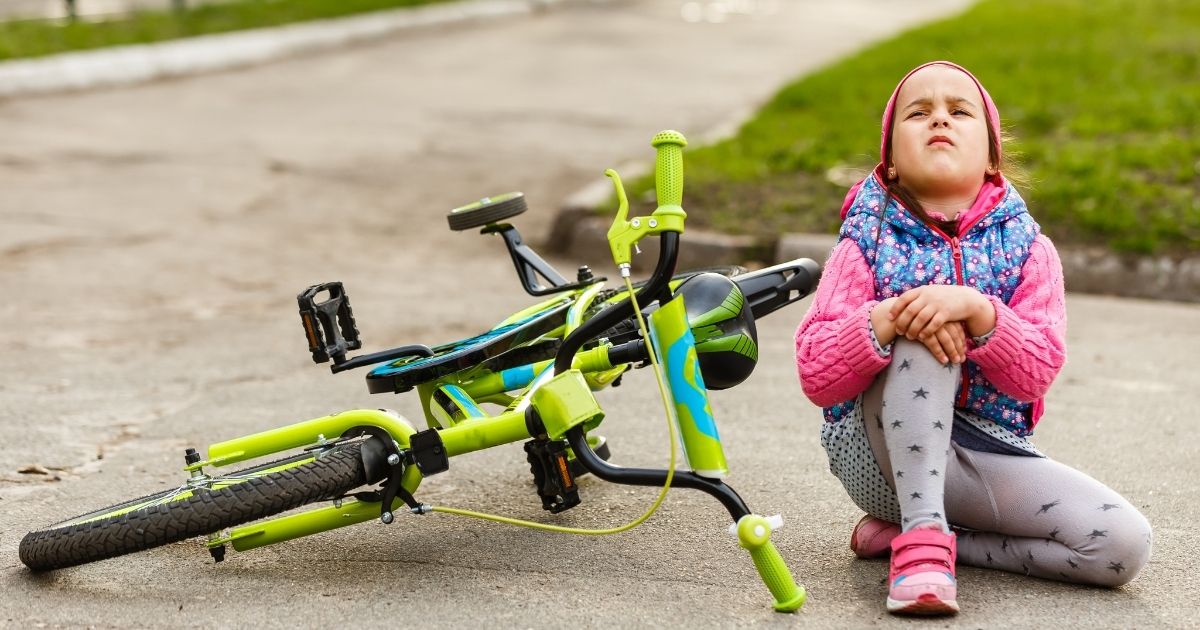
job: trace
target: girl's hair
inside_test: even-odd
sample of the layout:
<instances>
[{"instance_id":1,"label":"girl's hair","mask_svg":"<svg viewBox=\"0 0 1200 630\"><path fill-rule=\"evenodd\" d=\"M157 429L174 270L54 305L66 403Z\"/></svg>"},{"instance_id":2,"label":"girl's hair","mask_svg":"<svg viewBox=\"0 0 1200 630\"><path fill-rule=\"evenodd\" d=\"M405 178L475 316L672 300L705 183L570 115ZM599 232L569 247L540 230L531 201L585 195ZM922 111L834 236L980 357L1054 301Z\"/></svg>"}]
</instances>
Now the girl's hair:
<instances>
[{"instance_id":1,"label":"girl's hair","mask_svg":"<svg viewBox=\"0 0 1200 630\"><path fill-rule=\"evenodd\" d=\"M901 185L898 179L891 179L886 177L887 164L891 161L893 134L889 132L884 170L885 175L884 179L888 195L884 208L894 199L898 201L926 224L937 228L952 237L957 236L957 221L952 219L940 220L931 217L911 192ZM1019 181L1026 179L1019 168L998 154L997 148L999 144L996 134L1000 133L1000 141L1006 141L1010 138L1003 131L994 129L990 118L984 116L988 134L989 165L999 171L1004 167L1017 171L1007 176L1009 180L1017 179Z\"/></svg>"}]
</instances>

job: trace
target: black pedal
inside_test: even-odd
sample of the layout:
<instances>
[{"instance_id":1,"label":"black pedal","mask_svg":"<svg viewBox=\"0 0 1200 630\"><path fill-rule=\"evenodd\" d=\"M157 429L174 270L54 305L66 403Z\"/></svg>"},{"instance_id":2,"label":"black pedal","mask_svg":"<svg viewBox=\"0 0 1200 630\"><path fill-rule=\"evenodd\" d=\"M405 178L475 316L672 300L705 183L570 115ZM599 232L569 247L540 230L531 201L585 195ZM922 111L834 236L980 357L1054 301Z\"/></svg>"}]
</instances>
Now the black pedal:
<instances>
[{"instance_id":1,"label":"black pedal","mask_svg":"<svg viewBox=\"0 0 1200 630\"><path fill-rule=\"evenodd\" d=\"M543 509L556 513L572 508L580 503L577 487L567 456L567 446L564 440L532 440L524 444L538 494L542 501Z\"/></svg>"},{"instance_id":2,"label":"black pedal","mask_svg":"<svg viewBox=\"0 0 1200 630\"><path fill-rule=\"evenodd\" d=\"M341 282L331 282L311 286L297 296L299 310L312 358L315 363L324 363L332 359L337 365L346 361L346 351L359 349L362 345L347 295ZM330 296L319 304L316 300L318 295L325 292Z\"/></svg>"}]
</instances>

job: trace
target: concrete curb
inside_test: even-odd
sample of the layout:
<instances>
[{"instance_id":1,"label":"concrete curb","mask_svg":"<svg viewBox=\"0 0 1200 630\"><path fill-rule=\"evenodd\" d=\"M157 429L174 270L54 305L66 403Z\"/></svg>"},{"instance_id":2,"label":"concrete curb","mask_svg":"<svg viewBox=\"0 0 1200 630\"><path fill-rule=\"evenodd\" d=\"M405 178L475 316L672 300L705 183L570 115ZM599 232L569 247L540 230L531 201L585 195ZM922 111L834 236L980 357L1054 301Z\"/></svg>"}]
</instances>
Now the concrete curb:
<instances>
[{"instance_id":1,"label":"concrete curb","mask_svg":"<svg viewBox=\"0 0 1200 630\"><path fill-rule=\"evenodd\" d=\"M409 29L471 20L530 14L571 0L464 0L458 2L392 10L334 19L300 23L277 27L202 36L154 44L123 46L0 63L0 98L124 85L258 64L308 52L335 48Z\"/></svg>"},{"instance_id":2,"label":"concrete curb","mask_svg":"<svg viewBox=\"0 0 1200 630\"><path fill-rule=\"evenodd\" d=\"M1200 255L1182 258L1119 255L1100 248L1064 247L1059 248L1067 291L1125 297L1200 303ZM792 233L768 240L688 230L685 246L681 248L679 263L680 269L722 265L767 266L803 257L824 263L837 239L836 235ZM607 201L612 189L606 178L593 183L569 197L561 206L552 229L548 247L559 253L569 251L602 270L611 265L611 261L602 258L607 251L606 233L612 219L595 215L594 209ZM635 257L634 268L647 272L657 256L653 246L643 247L643 255Z\"/></svg>"}]
</instances>

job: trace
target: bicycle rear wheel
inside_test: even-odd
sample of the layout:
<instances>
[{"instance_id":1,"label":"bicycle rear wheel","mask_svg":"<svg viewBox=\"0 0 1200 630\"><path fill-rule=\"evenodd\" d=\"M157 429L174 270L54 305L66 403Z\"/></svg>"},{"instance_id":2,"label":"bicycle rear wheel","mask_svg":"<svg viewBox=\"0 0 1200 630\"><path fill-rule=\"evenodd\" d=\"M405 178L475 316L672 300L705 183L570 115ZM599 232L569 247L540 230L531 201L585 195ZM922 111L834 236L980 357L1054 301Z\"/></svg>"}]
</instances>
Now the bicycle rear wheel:
<instances>
[{"instance_id":1,"label":"bicycle rear wheel","mask_svg":"<svg viewBox=\"0 0 1200 630\"><path fill-rule=\"evenodd\" d=\"M320 455L307 454L218 477L211 488L180 487L87 513L25 536L19 546L20 560L32 570L43 571L64 568L144 550L207 534L286 511L315 501L337 497L367 483L361 455L362 441L337 447Z\"/></svg>"}]
</instances>

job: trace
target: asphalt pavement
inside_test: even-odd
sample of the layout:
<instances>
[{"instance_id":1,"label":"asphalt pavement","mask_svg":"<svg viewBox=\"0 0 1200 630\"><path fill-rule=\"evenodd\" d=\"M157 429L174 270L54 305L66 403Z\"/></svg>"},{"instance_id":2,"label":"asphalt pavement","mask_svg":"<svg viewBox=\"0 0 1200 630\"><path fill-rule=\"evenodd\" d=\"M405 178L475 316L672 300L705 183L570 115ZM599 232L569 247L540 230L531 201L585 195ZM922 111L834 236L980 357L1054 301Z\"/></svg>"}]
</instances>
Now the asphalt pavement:
<instances>
[{"instance_id":1,"label":"asphalt pavement","mask_svg":"<svg viewBox=\"0 0 1200 630\"><path fill-rule=\"evenodd\" d=\"M1143 510L1155 528L1155 553L1141 577L1119 590L1092 589L967 568L960 570L962 615L932 622L893 619L883 612L885 562L855 560L845 545L858 513L828 470L817 440L821 413L801 396L792 365L791 336L807 301L760 321L761 362L747 383L712 397L733 472L729 481L758 513L783 515L787 524L772 538L810 594L801 613L779 615L714 500L693 492L673 491L659 513L633 532L598 539L546 534L443 515L402 517L391 527L372 522L230 557L216 565L195 541L52 574L30 574L16 557L24 533L80 512L180 482L181 450L352 407L390 407L419 420L414 396L369 396L358 372L332 375L310 362L295 311L295 294L315 281L344 280L368 349L446 341L477 333L534 300L521 292L500 239L446 229L445 212L480 196L523 189L532 209L514 221L531 243L546 237L557 203L609 167L650 159L649 137L667 127L697 138L743 117L785 81L911 25L962 9L964 1L748 2L722 22L687 21L683 1L569 2L532 16L414 30L369 44L255 67L127 88L0 101L0 349L0 424L7 437L0 456L0 624L9 627L265 627L326 626L665 627L796 626L831 628L924 624L942 627L1195 627L1197 499L1196 431L1200 389L1190 361L1200 347L1200 306L1069 294L1069 363L1050 394L1036 441L1047 453L1110 484ZM424 501L579 526L614 526L642 513L655 492L583 480L583 506L554 517L541 512L519 445L456 458L450 471L423 484ZM648 372L601 396L615 463L660 466L665 460L665 433ZM551 261L569 273L572 260Z\"/></svg>"}]
</instances>

